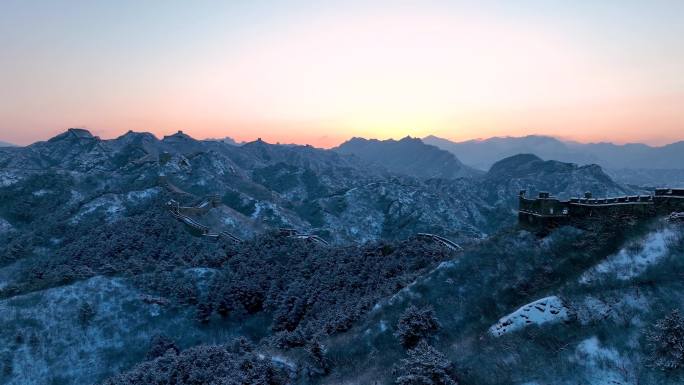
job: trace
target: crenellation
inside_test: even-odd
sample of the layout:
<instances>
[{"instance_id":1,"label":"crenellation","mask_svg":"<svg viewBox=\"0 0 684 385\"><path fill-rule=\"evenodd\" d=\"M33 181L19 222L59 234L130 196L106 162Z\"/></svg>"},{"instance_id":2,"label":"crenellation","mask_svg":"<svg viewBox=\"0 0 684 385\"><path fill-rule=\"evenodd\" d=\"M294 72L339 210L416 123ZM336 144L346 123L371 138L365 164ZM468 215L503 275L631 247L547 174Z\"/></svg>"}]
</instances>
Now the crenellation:
<instances>
[{"instance_id":1,"label":"crenellation","mask_svg":"<svg viewBox=\"0 0 684 385\"><path fill-rule=\"evenodd\" d=\"M582 226L584 222L606 219L617 219L621 220L647 218L663 215L668 215L674 212L684 211L684 189L661 188L655 190L653 195L637 195L616 197L594 198L591 192L586 192L582 198L574 197L567 200L560 200L545 192L540 192L538 198L530 199L526 198L526 190L521 190L519 196L519 224L547 229L563 225L573 225Z\"/></svg>"}]
</instances>

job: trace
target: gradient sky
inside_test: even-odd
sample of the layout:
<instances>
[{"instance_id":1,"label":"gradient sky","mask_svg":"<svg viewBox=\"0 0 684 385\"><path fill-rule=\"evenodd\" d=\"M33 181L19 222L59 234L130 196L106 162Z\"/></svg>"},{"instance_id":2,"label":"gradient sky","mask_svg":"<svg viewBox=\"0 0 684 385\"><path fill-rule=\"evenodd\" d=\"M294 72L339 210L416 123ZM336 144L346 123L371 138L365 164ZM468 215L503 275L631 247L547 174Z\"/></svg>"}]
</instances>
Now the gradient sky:
<instances>
[{"instance_id":1,"label":"gradient sky","mask_svg":"<svg viewBox=\"0 0 684 385\"><path fill-rule=\"evenodd\" d=\"M84 127L105 138L114 137L130 129L164 135L180 129L198 138L231 136L235 139L306 143L325 147L335 145L352 136L383 138L433 134L457 140L502 135L547 134L580 141L646 142L659 145L684 138L684 1L579 0L571 1L309 1L41 0L1 0L0 5L0 139L23 145L44 139L71 127Z\"/></svg>"}]
</instances>

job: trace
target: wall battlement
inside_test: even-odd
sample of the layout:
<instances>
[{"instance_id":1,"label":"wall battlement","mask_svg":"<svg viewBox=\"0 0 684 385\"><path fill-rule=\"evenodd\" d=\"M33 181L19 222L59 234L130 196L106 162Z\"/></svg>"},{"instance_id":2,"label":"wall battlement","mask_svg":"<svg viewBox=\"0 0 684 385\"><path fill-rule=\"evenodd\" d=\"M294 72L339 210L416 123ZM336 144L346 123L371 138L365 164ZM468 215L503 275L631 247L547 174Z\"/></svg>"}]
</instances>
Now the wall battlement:
<instances>
[{"instance_id":1,"label":"wall battlement","mask_svg":"<svg viewBox=\"0 0 684 385\"><path fill-rule=\"evenodd\" d=\"M222 231L218 233L211 232L209 227L199 222L190 216L200 216L205 214L214 207L218 207L221 203L219 195L211 195L203 200L195 206L180 206L179 202L172 199L167 202L166 206L171 215L178 220L183 223L194 232L200 235L213 239L225 238L236 243L242 242L240 238L226 231Z\"/></svg>"},{"instance_id":2,"label":"wall battlement","mask_svg":"<svg viewBox=\"0 0 684 385\"><path fill-rule=\"evenodd\" d=\"M684 211L684 189L661 188L655 190L653 195L639 195L604 198L594 198L590 192L585 193L583 197L577 197L566 200L560 200L545 192L540 192L537 198L527 198L525 189L521 191L519 197L519 224L548 229L563 225L580 225L587 220L619 220L649 218L659 215L668 215L673 212Z\"/></svg>"}]
</instances>

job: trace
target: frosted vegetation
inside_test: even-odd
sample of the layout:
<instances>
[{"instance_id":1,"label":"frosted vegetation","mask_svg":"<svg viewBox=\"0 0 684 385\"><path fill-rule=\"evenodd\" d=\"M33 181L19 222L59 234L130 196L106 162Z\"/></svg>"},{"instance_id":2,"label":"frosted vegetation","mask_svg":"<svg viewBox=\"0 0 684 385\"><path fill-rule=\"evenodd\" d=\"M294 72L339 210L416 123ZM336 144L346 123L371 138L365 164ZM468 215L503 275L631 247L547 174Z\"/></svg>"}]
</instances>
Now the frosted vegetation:
<instances>
[{"instance_id":1,"label":"frosted vegetation","mask_svg":"<svg viewBox=\"0 0 684 385\"><path fill-rule=\"evenodd\" d=\"M599 384L672 384L682 382L682 373L671 364L684 365L678 343L657 345L648 341L672 341L676 321L664 322L664 318L684 301L683 286L679 277L684 271L684 243L679 235L682 229L659 221L620 232L590 233L569 228L561 229L542 239L537 239L524 232L501 234L458 257L458 263L447 263L425 276L374 311L366 322L359 326L355 337L341 336L333 339L332 355L341 357L345 351L358 357L372 356L382 350L382 356L371 369L351 363L341 370L340 379L358 371L356 378L385 378L391 376L386 367L403 356L401 344L391 337L398 329L382 329L379 324L391 325L402 318L402 308L430 305L440 323L440 329L429 337L430 344L453 362L460 381L465 384L559 384L576 383ZM628 277L600 267L626 252L642 261L646 255L658 255ZM595 279L588 281L583 278L590 274Z\"/></svg>"}]
</instances>

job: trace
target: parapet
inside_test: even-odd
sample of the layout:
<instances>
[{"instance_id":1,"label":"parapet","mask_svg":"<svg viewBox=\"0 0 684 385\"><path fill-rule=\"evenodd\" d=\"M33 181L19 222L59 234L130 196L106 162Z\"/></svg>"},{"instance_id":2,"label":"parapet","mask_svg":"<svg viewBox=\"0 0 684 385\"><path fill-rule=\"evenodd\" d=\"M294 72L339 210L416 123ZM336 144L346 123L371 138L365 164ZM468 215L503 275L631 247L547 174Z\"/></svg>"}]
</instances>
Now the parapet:
<instances>
[{"instance_id":1,"label":"parapet","mask_svg":"<svg viewBox=\"0 0 684 385\"><path fill-rule=\"evenodd\" d=\"M680 189L672 188L659 188L655 190L655 196L671 196L684 197L684 188L678 188Z\"/></svg>"},{"instance_id":2,"label":"parapet","mask_svg":"<svg viewBox=\"0 0 684 385\"><path fill-rule=\"evenodd\" d=\"M661 188L655 190L653 195L638 195L602 198L593 198L592 192L586 192L582 198L572 198L568 200L559 200L550 196L548 192L540 192L538 198L532 199L525 198L525 191L520 191L519 208L519 223L524 224L530 224L547 229L563 224L571 224L580 225L588 220L620 220L628 218L647 218L659 215L668 215L673 212L684 211L684 188L675 189L671 188Z\"/></svg>"}]
</instances>

